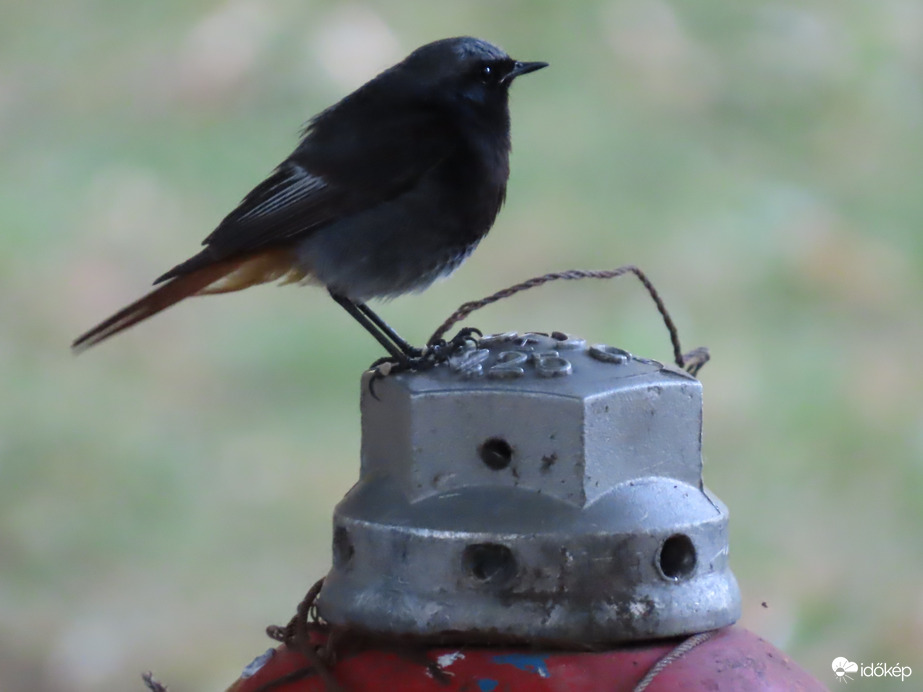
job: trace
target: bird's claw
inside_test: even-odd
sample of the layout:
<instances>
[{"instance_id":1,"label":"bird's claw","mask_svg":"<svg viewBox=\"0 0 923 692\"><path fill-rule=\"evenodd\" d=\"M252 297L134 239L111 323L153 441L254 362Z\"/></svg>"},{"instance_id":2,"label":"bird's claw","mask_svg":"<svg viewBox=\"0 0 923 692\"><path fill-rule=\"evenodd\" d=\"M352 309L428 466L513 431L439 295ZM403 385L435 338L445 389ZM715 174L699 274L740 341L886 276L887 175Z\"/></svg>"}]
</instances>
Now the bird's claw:
<instances>
[{"instance_id":1,"label":"bird's claw","mask_svg":"<svg viewBox=\"0 0 923 692\"><path fill-rule=\"evenodd\" d=\"M405 372L419 372L427 370L446 362L457 353L470 347L470 343L476 345L479 337L483 335L479 329L472 327L464 327L453 338L447 341L443 339L428 343L424 348L413 348L410 353L399 356L387 356L380 358L372 363L369 369L374 372L369 380L369 392L377 400L375 389L376 382L394 374Z\"/></svg>"},{"instance_id":2,"label":"bird's claw","mask_svg":"<svg viewBox=\"0 0 923 692\"><path fill-rule=\"evenodd\" d=\"M453 353L464 348L469 342L476 346L479 338L483 336L483 332L477 328L473 327L464 327L447 343ZM478 338L474 338L475 334Z\"/></svg>"},{"instance_id":3,"label":"bird's claw","mask_svg":"<svg viewBox=\"0 0 923 692\"><path fill-rule=\"evenodd\" d=\"M378 359L371 364L369 368L372 372L368 385L371 396L377 400L380 400L375 391L375 386L378 381L398 372L403 372L412 368L410 357L399 358L396 356L387 356Z\"/></svg>"},{"instance_id":4,"label":"bird's claw","mask_svg":"<svg viewBox=\"0 0 923 692\"><path fill-rule=\"evenodd\" d=\"M389 356L379 358L371 364L369 369L373 371L369 383L369 392L376 400L380 399L375 392L375 384L389 376L403 372L424 370L436 364L428 364L427 350L414 348L413 355Z\"/></svg>"},{"instance_id":5,"label":"bird's claw","mask_svg":"<svg viewBox=\"0 0 923 692\"><path fill-rule=\"evenodd\" d=\"M446 362L460 352L477 347L478 340L483 334L479 329L472 327L464 327L450 340L441 339L429 342L426 347L424 355L430 363L428 368Z\"/></svg>"}]
</instances>

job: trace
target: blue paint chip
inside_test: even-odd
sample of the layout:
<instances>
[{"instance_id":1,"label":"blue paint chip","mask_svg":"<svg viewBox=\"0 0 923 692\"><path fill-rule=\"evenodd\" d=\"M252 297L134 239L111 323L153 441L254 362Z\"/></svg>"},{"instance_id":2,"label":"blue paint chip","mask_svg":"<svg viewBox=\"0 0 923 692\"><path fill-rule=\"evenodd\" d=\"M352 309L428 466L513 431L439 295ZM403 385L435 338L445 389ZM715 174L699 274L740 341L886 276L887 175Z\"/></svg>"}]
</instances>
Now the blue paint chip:
<instances>
[{"instance_id":1,"label":"blue paint chip","mask_svg":"<svg viewBox=\"0 0 923 692\"><path fill-rule=\"evenodd\" d=\"M276 653L275 649L270 648L252 661L244 668L240 678L246 679L251 677L257 673Z\"/></svg>"},{"instance_id":2,"label":"blue paint chip","mask_svg":"<svg viewBox=\"0 0 923 692\"><path fill-rule=\"evenodd\" d=\"M492 692L498 687L498 682L494 680L488 679L477 680L478 687L481 692Z\"/></svg>"},{"instance_id":3,"label":"blue paint chip","mask_svg":"<svg viewBox=\"0 0 923 692\"><path fill-rule=\"evenodd\" d=\"M511 654L507 655L494 656L493 661L498 664L505 664L512 665L522 671L536 674L543 678L549 678L550 676L546 663L546 657L538 655Z\"/></svg>"}]
</instances>

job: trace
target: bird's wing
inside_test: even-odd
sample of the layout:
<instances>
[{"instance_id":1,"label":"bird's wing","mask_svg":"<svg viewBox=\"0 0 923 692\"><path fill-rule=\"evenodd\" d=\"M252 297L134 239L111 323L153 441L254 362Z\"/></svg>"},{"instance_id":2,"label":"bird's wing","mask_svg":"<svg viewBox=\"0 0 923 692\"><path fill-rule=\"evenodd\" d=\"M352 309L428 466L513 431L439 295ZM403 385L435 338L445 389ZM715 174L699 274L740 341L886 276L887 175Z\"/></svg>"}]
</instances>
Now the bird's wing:
<instances>
[{"instance_id":1,"label":"bird's wing","mask_svg":"<svg viewBox=\"0 0 923 692\"><path fill-rule=\"evenodd\" d=\"M279 166L268 178L251 191L202 243L222 255L233 254L266 246L310 231L350 211L346 192L342 186L309 169L293 155Z\"/></svg>"},{"instance_id":2,"label":"bird's wing","mask_svg":"<svg viewBox=\"0 0 923 692\"><path fill-rule=\"evenodd\" d=\"M252 190L203 242L206 247L203 251L175 267L157 279L155 284L184 275L208 265L258 250L278 245L286 240L309 232L344 212L344 196L320 176L312 173L290 158L277 167L269 177Z\"/></svg>"},{"instance_id":3,"label":"bird's wing","mask_svg":"<svg viewBox=\"0 0 923 692\"><path fill-rule=\"evenodd\" d=\"M205 266L256 251L284 245L305 237L328 223L392 199L413 186L451 153L454 139L446 135L444 123L432 115L418 112L411 117L384 117L361 129L347 121L341 126L324 126L322 133L309 130L299 147L265 180L252 190L203 242L205 249L157 279L156 283L189 273Z\"/></svg>"}]
</instances>

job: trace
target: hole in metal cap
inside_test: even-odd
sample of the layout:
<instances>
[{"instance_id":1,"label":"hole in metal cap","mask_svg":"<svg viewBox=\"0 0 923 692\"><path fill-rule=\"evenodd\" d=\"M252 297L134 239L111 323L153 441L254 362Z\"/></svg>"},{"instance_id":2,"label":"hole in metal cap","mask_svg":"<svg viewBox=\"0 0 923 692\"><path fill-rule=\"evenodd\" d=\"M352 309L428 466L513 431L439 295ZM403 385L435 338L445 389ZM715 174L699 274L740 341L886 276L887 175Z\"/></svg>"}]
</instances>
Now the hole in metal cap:
<instances>
[{"instance_id":1,"label":"hole in metal cap","mask_svg":"<svg viewBox=\"0 0 923 692\"><path fill-rule=\"evenodd\" d=\"M494 470L501 470L509 466L513 453L513 449L507 441L501 438L494 437L487 440L480 445L478 449L481 460L490 468Z\"/></svg>"},{"instance_id":2,"label":"hole in metal cap","mask_svg":"<svg viewBox=\"0 0 923 692\"><path fill-rule=\"evenodd\" d=\"M351 560L354 554L355 550L346 527L341 526L337 526L334 531L333 542L333 562L335 567L342 567L348 564Z\"/></svg>"},{"instance_id":3,"label":"hole in metal cap","mask_svg":"<svg viewBox=\"0 0 923 692\"><path fill-rule=\"evenodd\" d=\"M694 572L697 560L695 548L690 538L683 534L674 534L665 540L660 551L658 562L661 572L666 578L677 581L687 578Z\"/></svg>"},{"instance_id":4,"label":"hole in metal cap","mask_svg":"<svg viewBox=\"0 0 923 692\"><path fill-rule=\"evenodd\" d=\"M485 543L469 545L465 549L462 557L463 569L477 581L497 586L506 584L516 575L517 567L515 558L511 550L505 545Z\"/></svg>"}]
</instances>

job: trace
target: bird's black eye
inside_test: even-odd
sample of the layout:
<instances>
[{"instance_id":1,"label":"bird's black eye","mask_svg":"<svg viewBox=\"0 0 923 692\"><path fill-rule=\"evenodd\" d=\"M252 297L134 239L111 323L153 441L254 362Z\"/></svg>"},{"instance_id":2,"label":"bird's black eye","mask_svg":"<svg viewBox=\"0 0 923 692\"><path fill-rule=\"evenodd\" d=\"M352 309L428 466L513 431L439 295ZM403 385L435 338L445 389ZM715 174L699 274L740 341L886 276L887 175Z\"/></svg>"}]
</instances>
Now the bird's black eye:
<instances>
[{"instance_id":1,"label":"bird's black eye","mask_svg":"<svg viewBox=\"0 0 923 692\"><path fill-rule=\"evenodd\" d=\"M481 67L480 73L482 81L486 83L492 83L496 81L496 72L491 65L485 65Z\"/></svg>"}]
</instances>

